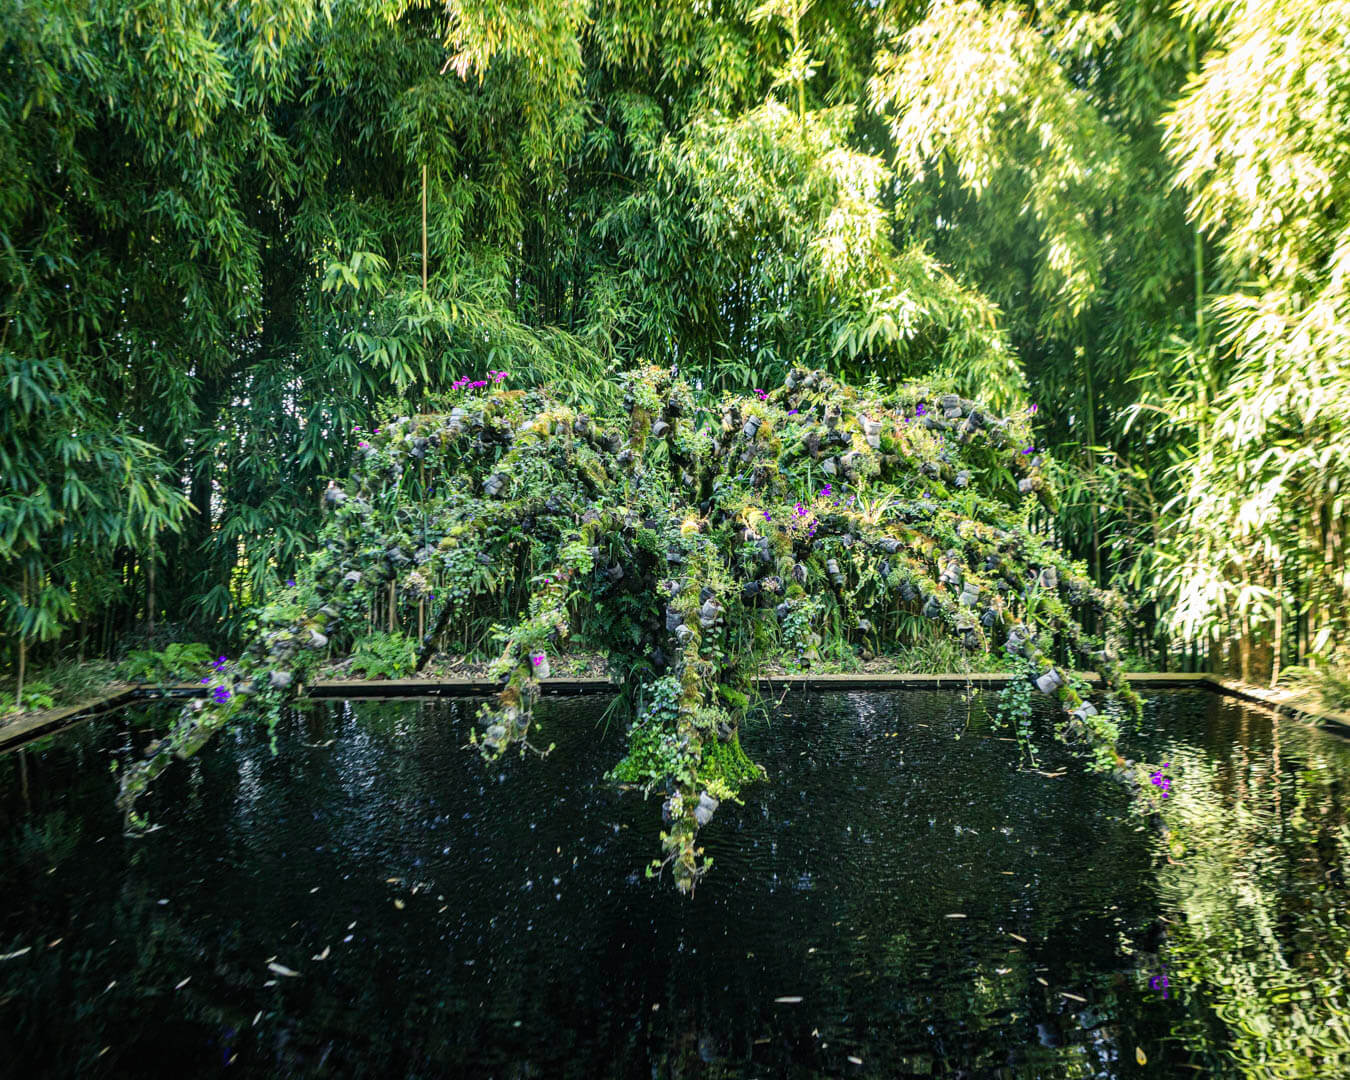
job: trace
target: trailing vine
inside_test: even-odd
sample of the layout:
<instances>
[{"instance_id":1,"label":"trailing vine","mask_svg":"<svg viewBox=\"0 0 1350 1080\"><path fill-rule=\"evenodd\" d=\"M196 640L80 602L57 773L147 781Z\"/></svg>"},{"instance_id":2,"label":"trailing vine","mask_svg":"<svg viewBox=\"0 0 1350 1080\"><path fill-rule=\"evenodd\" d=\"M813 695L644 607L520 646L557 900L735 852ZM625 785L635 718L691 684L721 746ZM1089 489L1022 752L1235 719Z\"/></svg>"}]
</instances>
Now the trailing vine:
<instances>
[{"instance_id":1,"label":"trailing vine","mask_svg":"<svg viewBox=\"0 0 1350 1080\"><path fill-rule=\"evenodd\" d=\"M880 644L921 619L943 629L970 652L1005 650L1023 659L1030 687L1056 698L1064 712L1059 737L1086 743L1093 769L1123 768L1113 723L1051 661L1057 651L1101 671L1108 697L1139 708L1108 645L1122 604L1024 526L1026 499L1054 504L1025 417L996 417L973 401L921 387L851 389L819 371L793 370L780 388L702 400L675 372L649 367L621 373L624 414L597 420L560 403L546 387L521 390L466 380L436 412L394 418L359 443L349 477L324 494L329 515L319 543L283 600L261 609L249 647L218 673L228 698L190 703L172 732L122 779L121 803L135 824L135 799L172 758L194 754L215 731L246 715L269 718L302 687L322 655L345 654L368 628L403 631L426 620L415 664L423 667L455 615L484 595L519 589L511 621L493 626L501 691L482 709L469 741L485 759L552 748L537 745L533 709L551 661L580 620L598 622L614 668L634 674L647 702L628 730L628 752L609 775L663 795L661 850L648 872L670 867L677 889L691 891L709 866L695 838L724 802L763 774L742 749L740 731L758 662L777 648L805 664L851 640ZM1089 612L1108 632L1107 643L1086 634L1081 618Z\"/></svg>"}]
</instances>

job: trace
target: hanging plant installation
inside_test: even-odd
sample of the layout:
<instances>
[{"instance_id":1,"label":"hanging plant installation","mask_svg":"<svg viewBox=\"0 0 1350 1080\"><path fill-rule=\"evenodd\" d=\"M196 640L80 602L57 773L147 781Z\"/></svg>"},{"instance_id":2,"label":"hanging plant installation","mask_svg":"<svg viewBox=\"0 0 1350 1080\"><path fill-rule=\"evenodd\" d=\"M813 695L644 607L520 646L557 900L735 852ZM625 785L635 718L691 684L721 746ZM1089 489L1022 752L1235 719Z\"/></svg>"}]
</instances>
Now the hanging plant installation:
<instances>
[{"instance_id":1,"label":"hanging plant installation","mask_svg":"<svg viewBox=\"0 0 1350 1080\"><path fill-rule=\"evenodd\" d=\"M1076 690L1050 659L1057 651L1102 672L1107 695L1136 710L1139 704L1110 652L1081 626L1090 611L1110 637L1122 614L1119 598L1100 589L1023 525L1026 496L1052 503L1039 455L1022 453L1030 441L1026 418L996 419L972 401L911 386L885 391L852 389L817 371L793 370L781 387L696 408L694 392L673 372L650 367L622 374L625 414L602 420L579 414L540 389L512 390L483 381L458 385L444 412L392 419L360 442L349 480L324 494L330 517L297 585L258 612L256 635L237 660L217 666L214 699L192 701L168 736L123 775L120 802L132 826L143 825L135 799L174 757L189 757L217 730L245 716L275 721L282 704L300 691L324 654L343 654L370 625L427 626L416 660L423 667L454 616L506 586L528 585L498 636L502 647L492 673L505 684L493 704L483 706L471 742L486 759L533 749L532 712L551 654L598 604L628 611L627 619L599 621L614 628L608 649L637 672L645 703L629 730L627 752L609 776L663 792L661 850L648 873L670 866L677 888L689 893L709 867L695 839L723 801L763 774L741 747L739 730L758 662L777 648L806 664L818 658L830 627L885 643L918 613L946 629L968 650L1002 648L1023 659L1028 680L1063 706L1062 739L1087 743L1091 768L1132 774L1115 749L1116 725Z\"/></svg>"}]
</instances>

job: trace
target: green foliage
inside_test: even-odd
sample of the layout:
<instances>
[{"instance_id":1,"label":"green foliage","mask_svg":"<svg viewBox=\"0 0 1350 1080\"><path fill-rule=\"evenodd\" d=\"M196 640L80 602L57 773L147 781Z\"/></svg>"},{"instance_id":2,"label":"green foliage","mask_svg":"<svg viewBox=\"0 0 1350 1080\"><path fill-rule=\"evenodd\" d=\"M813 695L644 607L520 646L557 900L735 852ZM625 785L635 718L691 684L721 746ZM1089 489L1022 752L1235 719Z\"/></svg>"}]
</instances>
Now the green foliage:
<instances>
[{"instance_id":1,"label":"green foliage","mask_svg":"<svg viewBox=\"0 0 1350 1080\"><path fill-rule=\"evenodd\" d=\"M416 641L401 633L374 632L357 640L353 652L350 669L353 674L369 679L387 678L396 679L412 674L416 661Z\"/></svg>"},{"instance_id":2,"label":"green foliage","mask_svg":"<svg viewBox=\"0 0 1350 1080\"><path fill-rule=\"evenodd\" d=\"M165 684L175 682L196 681L213 658L209 646L199 642L187 643L171 643L162 650L132 650L118 666L118 674L127 680Z\"/></svg>"},{"instance_id":3,"label":"green foliage","mask_svg":"<svg viewBox=\"0 0 1350 1080\"><path fill-rule=\"evenodd\" d=\"M999 693L996 715L998 722L1014 729L1020 748L1032 766L1036 766L1035 747L1032 740L1033 702L1032 665L1026 661L1020 661L1015 669L1022 677L1011 680Z\"/></svg>"},{"instance_id":4,"label":"green foliage","mask_svg":"<svg viewBox=\"0 0 1350 1080\"><path fill-rule=\"evenodd\" d=\"M1293 688L1312 692L1325 707L1338 711L1350 711L1350 667L1324 663L1316 667L1298 665L1286 668L1281 677L1281 683Z\"/></svg>"},{"instance_id":5,"label":"green foliage","mask_svg":"<svg viewBox=\"0 0 1350 1080\"><path fill-rule=\"evenodd\" d=\"M34 679L25 683L22 693L23 697L22 704L17 708L13 691L0 691L0 714L39 710L51 708L56 704L55 688L44 679Z\"/></svg>"},{"instance_id":6,"label":"green foliage","mask_svg":"<svg viewBox=\"0 0 1350 1080\"><path fill-rule=\"evenodd\" d=\"M237 661L220 665L215 702L194 704L157 752L122 776L124 809L173 755L189 755L220 727L255 710L238 699L258 696L269 719L324 652L355 650L354 672L401 675L427 657L455 620L479 628L500 650L490 671L505 684L494 702L483 705L469 741L487 761L533 750L533 707L553 653L577 627L636 688L639 708L613 779L664 792L661 869L670 865L678 889L690 891L708 868L694 837L719 805L763 775L741 747L740 730L757 666L787 645L803 662L852 653L853 642L947 635L959 644L961 670L1006 630L1036 674L1054 670L1048 654L1055 647L1105 673L1109 692L1137 706L1113 659L1081 625L1086 613L1112 628L1122 614L1119 598L1091 587L1080 568L1024 528L1025 501L1053 501L1042 456L1023 455L1024 418L998 418L978 402L918 385L854 389L817 370L794 367L774 390L709 400L670 371L650 366L621 373L616 389L623 411L597 417L580 413L543 389L476 388L449 412L387 417L361 448L353 476L328 488L329 518L295 585L256 609L257 633ZM1064 736L1086 739L1096 768L1115 764L1114 728L1103 720L1075 715ZM1067 685L1058 694L1066 712L1079 708L1086 687ZM425 623L420 651L405 632ZM361 634L373 622L396 631Z\"/></svg>"}]
</instances>

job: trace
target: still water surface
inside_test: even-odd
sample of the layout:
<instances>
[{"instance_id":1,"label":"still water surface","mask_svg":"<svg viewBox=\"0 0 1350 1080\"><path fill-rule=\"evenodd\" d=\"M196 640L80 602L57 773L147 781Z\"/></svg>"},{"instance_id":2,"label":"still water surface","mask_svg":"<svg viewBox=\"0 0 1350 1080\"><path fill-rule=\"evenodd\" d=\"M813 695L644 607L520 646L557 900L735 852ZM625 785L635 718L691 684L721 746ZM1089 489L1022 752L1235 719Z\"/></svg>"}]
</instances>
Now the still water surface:
<instances>
[{"instance_id":1,"label":"still water surface","mask_svg":"<svg viewBox=\"0 0 1350 1080\"><path fill-rule=\"evenodd\" d=\"M1087 774L1073 756L1042 737L1037 771L1018 768L1019 746L991 727L984 704L951 692L792 695L743 741L771 778L723 807L701 836L715 865L691 901L641 873L658 848L659 799L617 790L601 776L618 755L616 732L603 733L597 699L545 699L538 712L554 755L486 768L464 746L477 703L432 701L315 704L283 721L274 758L260 729L229 733L160 778L142 804L160 828L139 840L122 836L110 761L129 760L168 713L158 706L91 723L0 759L0 958L0 1077L657 1077L1329 1077L1350 1075L1344 1014L1350 913L1343 882L1350 844L1344 808L1350 743L1200 692L1155 692L1125 751L1170 765L1169 840L1144 827L1121 784Z\"/></svg>"}]
</instances>

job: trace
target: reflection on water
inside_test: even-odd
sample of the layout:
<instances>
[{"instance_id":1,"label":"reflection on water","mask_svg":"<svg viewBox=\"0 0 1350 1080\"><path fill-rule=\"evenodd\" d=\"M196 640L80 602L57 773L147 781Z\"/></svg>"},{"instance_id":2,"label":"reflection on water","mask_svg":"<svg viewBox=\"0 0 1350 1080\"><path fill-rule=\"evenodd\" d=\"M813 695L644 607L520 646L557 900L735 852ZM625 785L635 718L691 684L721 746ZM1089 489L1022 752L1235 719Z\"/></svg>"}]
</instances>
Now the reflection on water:
<instances>
[{"instance_id":1,"label":"reflection on water","mask_svg":"<svg viewBox=\"0 0 1350 1080\"><path fill-rule=\"evenodd\" d=\"M137 840L121 835L109 760L128 759L149 736L106 719L0 758L0 958L0 1061L0 1075L40 1076L897 1077L1333 1076L1344 1066L1345 820L1338 784L1350 774L1350 747L1333 737L1269 720L1204 693L1156 694L1130 753L1170 765L1169 839L1142 828L1115 782L1088 775L1045 737L1040 772L1017 771L1017 746L953 693L795 694L745 741L771 776L701 834L715 867L691 901L640 873L656 849L660 802L602 783L619 747L597 727L604 701L547 699L539 709L555 754L486 768L463 747L476 705L465 701L316 705L282 723L275 759L261 730L232 733L162 776L145 803L160 830Z\"/></svg>"}]
</instances>

